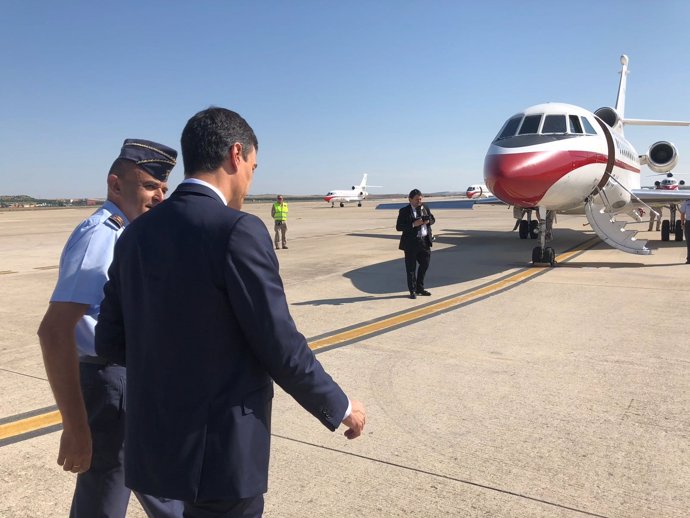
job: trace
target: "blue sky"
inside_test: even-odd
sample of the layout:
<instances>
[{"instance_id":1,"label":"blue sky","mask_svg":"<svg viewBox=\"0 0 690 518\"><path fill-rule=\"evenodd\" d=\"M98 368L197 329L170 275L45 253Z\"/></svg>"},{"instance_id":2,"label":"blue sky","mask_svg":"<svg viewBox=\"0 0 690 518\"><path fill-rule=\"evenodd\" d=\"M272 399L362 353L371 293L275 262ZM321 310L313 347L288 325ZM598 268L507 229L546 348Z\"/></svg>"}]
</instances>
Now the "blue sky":
<instances>
[{"instance_id":1,"label":"blue sky","mask_svg":"<svg viewBox=\"0 0 690 518\"><path fill-rule=\"evenodd\" d=\"M615 103L622 52L630 57L626 112L628 117L690 120L690 55L687 51L690 3L683 1L464 2L458 1L126 1L111 2L7 0L0 18L0 194L26 194L36 197L104 197L106 172L125 138L146 138L179 148L179 134L190 115L213 104L239 111L254 128L259 140L259 164L250 193L320 194L334 188L348 188L368 172L370 183L384 186L371 192L391 192L460 190L482 179L483 159L489 144L507 117L528 106L548 101L573 103L591 110ZM677 171L690 172L690 128L628 127L625 134L641 154L657 139L675 142L681 157ZM182 161L171 173L171 188L183 178Z\"/></svg>"}]
</instances>

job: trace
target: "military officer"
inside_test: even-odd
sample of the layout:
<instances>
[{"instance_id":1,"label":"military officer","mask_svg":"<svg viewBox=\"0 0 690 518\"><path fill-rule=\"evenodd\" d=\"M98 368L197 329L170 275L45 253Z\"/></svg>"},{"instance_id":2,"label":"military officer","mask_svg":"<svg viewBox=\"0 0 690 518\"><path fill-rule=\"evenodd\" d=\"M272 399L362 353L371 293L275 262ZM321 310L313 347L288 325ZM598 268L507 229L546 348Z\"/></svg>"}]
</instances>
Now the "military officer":
<instances>
[{"instance_id":1,"label":"military officer","mask_svg":"<svg viewBox=\"0 0 690 518\"><path fill-rule=\"evenodd\" d=\"M62 253L57 284L38 332L47 375L63 420L63 428L57 462L67 471L78 473L70 514L72 518L104 516L125 518L130 492L124 485L123 450L126 408L124 397L126 383L125 368L97 356L94 344L96 323L115 243L128 223L164 200L168 176L176 162L177 152L167 146L146 140L126 139L107 176L107 202L87 219L77 226L69 238ZM182 516L182 502L136 493L148 516L169 518Z\"/></svg>"}]
</instances>

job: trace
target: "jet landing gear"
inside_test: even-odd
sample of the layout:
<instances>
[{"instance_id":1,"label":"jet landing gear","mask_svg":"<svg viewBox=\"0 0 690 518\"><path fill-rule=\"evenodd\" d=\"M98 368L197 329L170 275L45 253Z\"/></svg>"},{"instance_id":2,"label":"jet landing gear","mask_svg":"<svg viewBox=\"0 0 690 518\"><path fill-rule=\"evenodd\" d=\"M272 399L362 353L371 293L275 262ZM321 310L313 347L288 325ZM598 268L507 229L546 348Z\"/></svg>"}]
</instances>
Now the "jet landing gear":
<instances>
[{"instance_id":1,"label":"jet landing gear","mask_svg":"<svg viewBox=\"0 0 690 518\"><path fill-rule=\"evenodd\" d=\"M539 234L539 225L538 221L532 219L532 210L528 209L521 209L520 213L515 215L519 217L518 228L519 239L528 239L526 238L536 239ZM522 219L526 215L528 219Z\"/></svg>"},{"instance_id":2,"label":"jet landing gear","mask_svg":"<svg viewBox=\"0 0 690 518\"><path fill-rule=\"evenodd\" d=\"M676 212L678 208L676 204L671 204L670 209L670 220L663 220L661 227L661 241L669 241L672 234L675 241L683 241L683 229L680 220L676 220Z\"/></svg>"},{"instance_id":3,"label":"jet landing gear","mask_svg":"<svg viewBox=\"0 0 690 518\"><path fill-rule=\"evenodd\" d=\"M554 266L556 262L554 249L546 246L547 237L551 235L551 229L548 223L553 221L555 214L553 211L541 211L541 213L546 213L546 219L539 217L538 224L535 220L533 223L537 223L537 227L539 240L539 246L533 248L532 253L532 261L533 265L542 264L549 264L550 266ZM537 215L541 214L538 210Z\"/></svg>"},{"instance_id":4,"label":"jet landing gear","mask_svg":"<svg viewBox=\"0 0 690 518\"><path fill-rule=\"evenodd\" d=\"M549 247L541 248L539 247L535 247L532 252L532 262L534 265L539 264L549 264L550 266L554 266L556 262L555 259L555 252L553 248Z\"/></svg>"}]
</instances>

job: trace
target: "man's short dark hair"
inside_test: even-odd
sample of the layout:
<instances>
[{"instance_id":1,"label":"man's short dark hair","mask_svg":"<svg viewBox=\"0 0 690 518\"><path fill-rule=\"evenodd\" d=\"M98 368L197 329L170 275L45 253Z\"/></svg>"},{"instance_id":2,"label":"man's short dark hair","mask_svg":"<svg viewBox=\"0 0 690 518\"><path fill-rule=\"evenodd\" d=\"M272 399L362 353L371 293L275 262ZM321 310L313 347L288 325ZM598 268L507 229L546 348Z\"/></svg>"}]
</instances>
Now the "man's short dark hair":
<instances>
[{"instance_id":1,"label":"man's short dark hair","mask_svg":"<svg viewBox=\"0 0 690 518\"><path fill-rule=\"evenodd\" d=\"M196 114L188 121L182 133L181 140L181 147L186 178L198 172L206 172L215 170L226 160L231 146L236 143L242 144L242 155L245 160L252 149L258 150L258 141L251 127L240 115L233 111L217 107L211 107Z\"/></svg>"},{"instance_id":2,"label":"man's short dark hair","mask_svg":"<svg viewBox=\"0 0 690 518\"><path fill-rule=\"evenodd\" d=\"M408 199L411 199L419 195L422 195L421 191L418 189L412 189L409 194Z\"/></svg>"},{"instance_id":3,"label":"man's short dark hair","mask_svg":"<svg viewBox=\"0 0 690 518\"><path fill-rule=\"evenodd\" d=\"M123 159L118 157L113 163L110 169L108 174L117 176L121 178L127 175L131 171L136 170L137 168L136 164L130 160Z\"/></svg>"}]
</instances>

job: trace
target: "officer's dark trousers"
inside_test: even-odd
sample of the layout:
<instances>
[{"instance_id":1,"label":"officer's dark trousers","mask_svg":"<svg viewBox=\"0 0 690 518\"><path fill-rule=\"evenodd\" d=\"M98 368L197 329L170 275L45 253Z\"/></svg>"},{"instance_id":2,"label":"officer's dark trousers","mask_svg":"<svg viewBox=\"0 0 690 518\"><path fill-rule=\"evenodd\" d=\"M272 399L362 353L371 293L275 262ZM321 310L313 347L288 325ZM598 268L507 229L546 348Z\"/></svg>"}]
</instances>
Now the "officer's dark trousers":
<instances>
[{"instance_id":1,"label":"officer's dark trousers","mask_svg":"<svg viewBox=\"0 0 690 518\"><path fill-rule=\"evenodd\" d=\"M93 452L91 468L85 473L78 475L70 514L70 518L125 518L131 491L124 484L123 450L126 408L125 403L126 372L124 367L116 365L101 365L86 363L80 363L81 386L84 398L92 436ZM180 518L182 514L182 502L154 497L134 492L148 516L156 518Z\"/></svg>"},{"instance_id":2,"label":"officer's dark trousers","mask_svg":"<svg viewBox=\"0 0 690 518\"><path fill-rule=\"evenodd\" d=\"M413 247L404 251L405 255L405 265L407 276L407 284L410 292L418 292L424 290L424 283L425 275L430 263L430 249L425 246L421 240L419 246ZM417 269L417 264L419 265Z\"/></svg>"},{"instance_id":3,"label":"officer's dark trousers","mask_svg":"<svg viewBox=\"0 0 690 518\"><path fill-rule=\"evenodd\" d=\"M687 251L686 262L690 262L690 221L686 218L684 229Z\"/></svg>"},{"instance_id":4,"label":"officer's dark trousers","mask_svg":"<svg viewBox=\"0 0 690 518\"><path fill-rule=\"evenodd\" d=\"M184 518L261 518L264 506L264 500L263 495L259 495L251 498L231 501L184 502Z\"/></svg>"}]
</instances>

